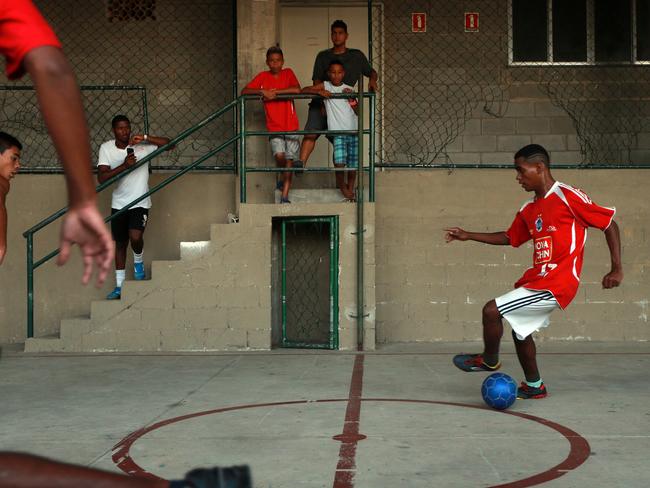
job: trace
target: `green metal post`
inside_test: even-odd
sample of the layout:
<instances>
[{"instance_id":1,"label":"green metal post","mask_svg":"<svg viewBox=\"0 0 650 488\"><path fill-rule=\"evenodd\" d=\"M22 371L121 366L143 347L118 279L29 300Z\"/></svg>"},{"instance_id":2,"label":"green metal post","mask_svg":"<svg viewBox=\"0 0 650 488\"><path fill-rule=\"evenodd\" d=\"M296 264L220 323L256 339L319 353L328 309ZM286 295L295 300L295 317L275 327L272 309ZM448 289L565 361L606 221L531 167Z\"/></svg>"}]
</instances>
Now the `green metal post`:
<instances>
[{"instance_id":1,"label":"green metal post","mask_svg":"<svg viewBox=\"0 0 650 488\"><path fill-rule=\"evenodd\" d=\"M376 95L370 96L369 123L370 132L369 139L369 202L374 203L375 201L375 128L375 107Z\"/></svg>"},{"instance_id":2,"label":"green metal post","mask_svg":"<svg viewBox=\"0 0 650 488\"><path fill-rule=\"evenodd\" d=\"M330 348L334 349L334 327L335 322L334 307L334 294L337 287L335 283L335 273L334 250L334 218L331 219L329 230L329 255L330 259L329 266L329 296L330 300L329 307L330 321L329 319L330 327Z\"/></svg>"},{"instance_id":3,"label":"green metal post","mask_svg":"<svg viewBox=\"0 0 650 488\"><path fill-rule=\"evenodd\" d=\"M33 265L33 234L29 233L27 237L27 312L27 337L31 339L34 335L34 289L33 274L34 270Z\"/></svg>"},{"instance_id":4,"label":"green metal post","mask_svg":"<svg viewBox=\"0 0 650 488\"><path fill-rule=\"evenodd\" d=\"M239 147L240 191L240 203L246 203L246 134L245 111L246 98L240 97L239 101L240 105L239 116Z\"/></svg>"},{"instance_id":5,"label":"green metal post","mask_svg":"<svg viewBox=\"0 0 650 488\"><path fill-rule=\"evenodd\" d=\"M372 67L373 55L373 39L372 18L373 14L372 7L372 0L368 0L368 40L368 61Z\"/></svg>"},{"instance_id":6,"label":"green metal post","mask_svg":"<svg viewBox=\"0 0 650 488\"><path fill-rule=\"evenodd\" d=\"M282 325L282 341L285 346L287 342L287 337L286 328L287 324L286 305L287 305L286 292L287 287L286 280L286 224L287 224L286 220L282 220L281 231L281 303Z\"/></svg>"},{"instance_id":7,"label":"green metal post","mask_svg":"<svg viewBox=\"0 0 650 488\"><path fill-rule=\"evenodd\" d=\"M235 101L238 97L238 58L237 53L238 49L237 28L237 0L232 0L232 46L233 44L232 53L232 96ZM235 174L238 170L238 166L234 162L239 160L238 158L239 150L238 146L234 146L234 158L233 163ZM232 130L233 138L237 133L237 114L233 113Z\"/></svg>"},{"instance_id":8,"label":"green metal post","mask_svg":"<svg viewBox=\"0 0 650 488\"><path fill-rule=\"evenodd\" d=\"M360 76L358 84L358 123L359 165L357 179L357 346L359 351L363 351L364 337L363 325L364 323L364 311L365 307L364 300L364 277L363 273L364 263L363 255L364 251L364 208L363 204L364 196L364 186L363 147L363 120L364 108L363 85L363 76Z\"/></svg>"},{"instance_id":9,"label":"green metal post","mask_svg":"<svg viewBox=\"0 0 650 488\"><path fill-rule=\"evenodd\" d=\"M332 328L330 338L330 347L333 349L338 349L339 345L339 297L338 293L339 289L339 276L338 272L339 260L338 256L339 244L338 216L333 216L330 222L330 301L330 311L331 315L330 322Z\"/></svg>"},{"instance_id":10,"label":"green metal post","mask_svg":"<svg viewBox=\"0 0 650 488\"><path fill-rule=\"evenodd\" d=\"M145 134L149 134L149 127L148 106L147 91L145 87L143 87L142 90L143 115L144 121L144 132Z\"/></svg>"},{"instance_id":11,"label":"green metal post","mask_svg":"<svg viewBox=\"0 0 650 488\"><path fill-rule=\"evenodd\" d=\"M375 95L370 98L369 126L370 130L369 145L369 202L374 203L375 201L375 145ZM373 4L372 0L368 0L368 59L371 66L373 61Z\"/></svg>"}]
</instances>

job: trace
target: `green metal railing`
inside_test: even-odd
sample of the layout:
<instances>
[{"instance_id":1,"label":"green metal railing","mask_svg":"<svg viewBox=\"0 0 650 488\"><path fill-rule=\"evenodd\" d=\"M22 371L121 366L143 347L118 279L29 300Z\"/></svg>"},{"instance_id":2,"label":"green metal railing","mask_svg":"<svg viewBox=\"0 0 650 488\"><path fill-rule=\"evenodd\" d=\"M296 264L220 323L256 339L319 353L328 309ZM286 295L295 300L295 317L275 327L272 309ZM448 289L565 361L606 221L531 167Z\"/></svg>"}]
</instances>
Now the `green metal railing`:
<instances>
[{"instance_id":1,"label":"green metal railing","mask_svg":"<svg viewBox=\"0 0 650 488\"><path fill-rule=\"evenodd\" d=\"M34 235L42 229L62 217L67 211L69 207L64 207L37 224L22 234L26 238L27 252L27 338L34 337L34 271L39 267L60 253L60 249L56 249L37 261L34 261ZM140 160L135 165L97 186L96 191L99 193L118 180L124 177L133 171L184 140L192 134L209 124L231 110L235 109L239 101L236 99L207 117L189 129L183 132L166 144ZM105 219L107 223L123 214L136 204L165 187L186 173L196 168L202 163L219 153L238 140L240 136L235 134L217 148L211 150L202 156L156 185L143 195ZM223 169L232 169L232 166L224 166Z\"/></svg>"},{"instance_id":2,"label":"green metal railing","mask_svg":"<svg viewBox=\"0 0 650 488\"><path fill-rule=\"evenodd\" d=\"M363 193L364 183L363 172L368 172L369 190L369 202L375 202L375 182L374 173L375 167L374 152L375 144L374 93L363 93L363 85L360 81L358 93L335 94L332 98L346 98L359 97L359 122L357 131L304 131L282 132L246 131L246 100L260 98L255 96L242 96L238 97L197 124L178 135L167 144L160 147L128 169L100 184L96 189L98 193L185 139L231 110L236 110L236 114L232 137L219 146L213 149L153 187L146 193L105 219L106 223L120 216L144 199L164 188L186 173L196 168L204 162L235 143L238 162L238 166L209 167L213 169L238 169L240 178L240 202L246 204L246 176L248 172L277 172L296 171L296 168L248 168L246 162L246 137L288 134L300 135L317 133L333 135L340 134L358 135L359 139L359 168L361 174L357 181L357 233L358 238L357 259L358 271L357 278L359 287L357 309L359 348L362 346L364 309L363 286ZM60 253L57 248L38 260L34 261L34 236L41 230L63 216L69 208L64 207L24 232L27 251L26 265L27 269L27 338L34 337L34 271ZM299 170L309 172L357 171L357 168L308 167ZM369 135L369 167L363 167L363 135ZM369 129L363 129L364 98L370 100ZM309 94L282 95L277 98L314 98L318 96Z\"/></svg>"},{"instance_id":3,"label":"green metal railing","mask_svg":"<svg viewBox=\"0 0 650 488\"><path fill-rule=\"evenodd\" d=\"M240 121L239 132L238 160L240 180L240 203L246 203L247 197L247 173L266 173L305 172L324 173L357 171L357 168L310 167L302 168L260 167L246 167L246 139L251 136L255 137L259 136L266 137L284 135L307 135L311 134L326 135L355 135L359 136L360 171L367 172L369 176L369 202L375 202L375 179L374 175L375 165L375 94L371 92L363 93L362 84L359 82L359 91L355 93L332 94L331 98L359 98L358 130L313 130L277 131L247 130L245 120L246 102L250 100L260 100L259 95L240 95L239 117ZM363 129L363 99L369 99L370 103L369 122L369 129ZM318 98L318 95L306 94L279 94L276 99L307 99ZM363 167L363 135L369 135L369 159L367 167Z\"/></svg>"}]
</instances>

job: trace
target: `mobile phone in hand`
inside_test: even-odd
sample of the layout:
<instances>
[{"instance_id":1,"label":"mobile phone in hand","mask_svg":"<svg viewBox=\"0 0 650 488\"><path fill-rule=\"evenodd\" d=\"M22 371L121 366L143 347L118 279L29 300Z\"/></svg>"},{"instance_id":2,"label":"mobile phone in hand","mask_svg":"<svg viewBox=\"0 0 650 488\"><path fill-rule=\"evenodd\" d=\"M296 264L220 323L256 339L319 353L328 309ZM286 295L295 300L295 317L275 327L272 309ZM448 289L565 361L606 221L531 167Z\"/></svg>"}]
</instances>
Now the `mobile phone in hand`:
<instances>
[{"instance_id":1,"label":"mobile phone in hand","mask_svg":"<svg viewBox=\"0 0 650 488\"><path fill-rule=\"evenodd\" d=\"M134 153L134 148L131 147L127 147L127 155L130 155Z\"/></svg>"}]
</instances>

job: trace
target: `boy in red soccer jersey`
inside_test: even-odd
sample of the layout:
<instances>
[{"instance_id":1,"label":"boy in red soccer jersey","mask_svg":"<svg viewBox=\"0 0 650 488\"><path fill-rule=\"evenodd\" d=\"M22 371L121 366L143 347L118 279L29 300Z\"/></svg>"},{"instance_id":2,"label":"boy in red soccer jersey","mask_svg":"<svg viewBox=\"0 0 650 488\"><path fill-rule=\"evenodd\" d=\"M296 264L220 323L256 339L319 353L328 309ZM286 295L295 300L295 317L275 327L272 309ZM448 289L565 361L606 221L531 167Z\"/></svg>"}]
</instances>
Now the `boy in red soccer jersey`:
<instances>
[{"instance_id":1,"label":"boy in red soccer jersey","mask_svg":"<svg viewBox=\"0 0 650 488\"><path fill-rule=\"evenodd\" d=\"M266 55L266 63L270 70L261 72L242 90L242 95L254 94L263 96L267 129L271 132L282 132L298 130L298 119L293 100L276 100L277 95L284 94L296 94L301 92L300 85L293 71L288 68L283 68L284 61L282 49L274 46L268 49ZM270 137L271 148L278 167L291 168L293 160L297 159L300 147L299 136L288 134ZM281 203L290 203L288 196L292 177L291 172L284 172L276 187L281 191Z\"/></svg>"},{"instance_id":2,"label":"boy in red soccer jersey","mask_svg":"<svg viewBox=\"0 0 650 488\"><path fill-rule=\"evenodd\" d=\"M604 232L611 257L611 271L603 277L602 286L607 289L619 286L623 278L619 229L614 219L615 209L596 205L581 191L563 183L554 180L550 171L550 157L541 145L531 144L519 150L514 157L518 183L527 191L535 191L535 197L522 206L508 230L494 233L468 232L458 227L447 228L445 237L447 242L471 240L488 244L519 246L533 239L533 264L516 283L514 290L487 303L483 309L483 327L484 351L480 354L460 354L454 357L453 363L464 372L494 371L500 368L499 347L503 331L502 317L511 325L518 358L525 375L525 380L518 389L517 395L519 399L544 398L548 393L539 373L536 360L536 348L532 336L533 332L548 325L550 313L557 308L566 308L576 295L582 266L587 227L596 227Z\"/></svg>"}]
</instances>

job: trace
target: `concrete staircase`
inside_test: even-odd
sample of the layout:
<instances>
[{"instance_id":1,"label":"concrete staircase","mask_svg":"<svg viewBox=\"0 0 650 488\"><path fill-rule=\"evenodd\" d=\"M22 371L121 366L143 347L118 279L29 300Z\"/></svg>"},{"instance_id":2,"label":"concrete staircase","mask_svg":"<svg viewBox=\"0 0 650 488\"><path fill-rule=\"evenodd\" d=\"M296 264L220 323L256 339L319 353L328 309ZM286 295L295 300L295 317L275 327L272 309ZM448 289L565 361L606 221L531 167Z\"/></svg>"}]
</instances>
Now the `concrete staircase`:
<instances>
[{"instance_id":1,"label":"concrete staircase","mask_svg":"<svg viewBox=\"0 0 650 488\"><path fill-rule=\"evenodd\" d=\"M356 346L355 293L356 267L355 204L332 204L302 204L298 205L242 204L239 209L239 223L212 224L209 241L180 243L181 258L177 261L152 261L151 280L123 282L121 301L92 301L89 316L66 319L61 322L59 337L27 338L24 352L117 352L267 350L271 348L272 305L271 300L271 247L273 218L298 216L340 215L339 340L341 349L351 349ZM368 348L374 348L375 287L374 282L374 205L366 205L365 259L367 317L364 322L364 341Z\"/></svg>"}]
</instances>

